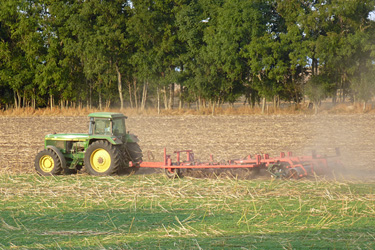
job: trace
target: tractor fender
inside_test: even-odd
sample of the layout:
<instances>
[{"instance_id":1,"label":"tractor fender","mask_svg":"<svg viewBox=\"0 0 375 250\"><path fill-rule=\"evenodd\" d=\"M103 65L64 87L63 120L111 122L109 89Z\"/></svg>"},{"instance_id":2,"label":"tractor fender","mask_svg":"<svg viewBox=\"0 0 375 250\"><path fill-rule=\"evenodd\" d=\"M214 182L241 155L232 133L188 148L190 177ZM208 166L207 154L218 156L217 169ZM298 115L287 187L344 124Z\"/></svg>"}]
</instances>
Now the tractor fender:
<instances>
[{"instance_id":1,"label":"tractor fender","mask_svg":"<svg viewBox=\"0 0 375 250\"><path fill-rule=\"evenodd\" d=\"M63 169L67 168L66 167L66 160L62 153L61 152L57 147L50 145L45 147L47 148L45 149L50 149L54 151L58 156L58 158L59 158Z\"/></svg>"},{"instance_id":2,"label":"tractor fender","mask_svg":"<svg viewBox=\"0 0 375 250\"><path fill-rule=\"evenodd\" d=\"M90 145L96 141L102 140L104 141L108 141L110 144L117 145L123 144L123 142L117 138L115 137L109 137L105 136L107 137L94 137L89 140L88 145Z\"/></svg>"},{"instance_id":3,"label":"tractor fender","mask_svg":"<svg viewBox=\"0 0 375 250\"><path fill-rule=\"evenodd\" d=\"M126 142L139 142L139 140L137 136L133 134L128 133L127 135L126 133Z\"/></svg>"}]
</instances>

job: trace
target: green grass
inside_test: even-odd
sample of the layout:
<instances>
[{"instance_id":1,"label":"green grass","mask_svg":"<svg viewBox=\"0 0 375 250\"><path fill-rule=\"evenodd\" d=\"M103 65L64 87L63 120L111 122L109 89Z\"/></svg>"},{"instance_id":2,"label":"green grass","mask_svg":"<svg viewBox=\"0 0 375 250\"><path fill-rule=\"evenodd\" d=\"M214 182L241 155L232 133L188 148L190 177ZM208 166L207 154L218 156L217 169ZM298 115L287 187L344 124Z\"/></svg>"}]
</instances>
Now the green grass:
<instances>
[{"instance_id":1,"label":"green grass","mask_svg":"<svg viewBox=\"0 0 375 250\"><path fill-rule=\"evenodd\" d=\"M276 180L197 179L187 178L171 180L161 175L145 175L106 177L78 176L42 177L35 175L10 175L2 174L0 178L0 249L197 249L360 249L375 249L375 184L328 181L322 180L287 181Z\"/></svg>"}]
</instances>

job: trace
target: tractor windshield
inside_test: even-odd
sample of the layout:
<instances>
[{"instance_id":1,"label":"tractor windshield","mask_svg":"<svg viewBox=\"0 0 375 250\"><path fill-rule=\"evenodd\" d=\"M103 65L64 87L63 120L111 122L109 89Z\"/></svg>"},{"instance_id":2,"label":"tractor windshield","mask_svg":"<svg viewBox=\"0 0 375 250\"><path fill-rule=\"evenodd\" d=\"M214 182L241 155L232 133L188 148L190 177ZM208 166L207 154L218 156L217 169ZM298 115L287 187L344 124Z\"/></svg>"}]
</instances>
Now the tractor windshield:
<instances>
[{"instance_id":1,"label":"tractor windshield","mask_svg":"<svg viewBox=\"0 0 375 250\"><path fill-rule=\"evenodd\" d=\"M95 129L94 133L96 134L105 135L110 135L111 133L111 123L110 119L102 119L98 118L100 119L95 119Z\"/></svg>"},{"instance_id":2,"label":"tractor windshield","mask_svg":"<svg viewBox=\"0 0 375 250\"><path fill-rule=\"evenodd\" d=\"M123 118L119 118L117 119L113 119L113 135L118 136L122 136L126 135L125 119Z\"/></svg>"},{"instance_id":3,"label":"tractor windshield","mask_svg":"<svg viewBox=\"0 0 375 250\"><path fill-rule=\"evenodd\" d=\"M114 119L108 118L98 118L94 117L96 118L91 118L90 123L89 133L91 134L100 135L112 135L116 136L121 137L126 135L125 118L112 118Z\"/></svg>"}]
</instances>

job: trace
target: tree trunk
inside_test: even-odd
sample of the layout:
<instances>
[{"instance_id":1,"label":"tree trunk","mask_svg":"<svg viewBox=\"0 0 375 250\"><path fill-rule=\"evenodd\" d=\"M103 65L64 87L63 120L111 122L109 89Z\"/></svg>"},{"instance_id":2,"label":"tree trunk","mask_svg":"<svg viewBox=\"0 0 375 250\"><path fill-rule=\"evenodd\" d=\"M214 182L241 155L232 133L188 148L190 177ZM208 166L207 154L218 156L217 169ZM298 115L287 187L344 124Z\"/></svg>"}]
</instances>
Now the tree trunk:
<instances>
[{"instance_id":1,"label":"tree trunk","mask_svg":"<svg viewBox=\"0 0 375 250\"><path fill-rule=\"evenodd\" d=\"M134 107L133 102L132 93L131 86L131 82L128 82L128 86L129 94L130 107L133 108Z\"/></svg>"},{"instance_id":2,"label":"tree trunk","mask_svg":"<svg viewBox=\"0 0 375 250\"><path fill-rule=\"evenodd\" d=\"M18 104L17 100L16 91L14 91L14 98L15 108L18 109Z\"/></svg>"},{"instance_id":3,"label":"tree trunk","mask_svg":"<svg viewBox=\"0 0 375 250\"><path fill-rule=\"evenodd\" d=\"M27 107L26 92L24 89L23 98L22 96L23 103L22 101L23 107Z\"/></svg>"},{"instance_id":4,"label":"tree trunk","mask_svg":"<svg viewBox=\"0 0 375 250\"><path fill-rule=\"evenodd\" d=\"M34 88L32 100L32 105L33 109L36 109L36 101L35 90Z\"/></svg>"},{"instance_id":5,"label":"tree trunk","mask_svg":"<svg viewBox=\"0 0 375 250\"><path fill-rule=\"evenodd\" d=\"M18 107L21 108L21 97L19 93L19 91L17 91Z\"/></svg>"},{"instance_id":6,"label":"tree trunk","mask_svg":"<svg viewBox=\"0 0 375 250\"><path fill-rule=\"evenodd\" d=\"M50 108L52 111L54 103L53 102L53 96L54 95L50 94Z\"/></svg>"},{"instance_id":7,"label":"tree trunk","mask_svg":"<svg viewBox=\"0 0 375 250\"><path fill-rule=\"evenodd\" d=\"M313 55L312 60L312 75L318 75L318 61L315 57L315 55Z\"/></svg>"},{"instance_id":8,"label":"tree trunk","mask_svg":"<svg viewBox=\"0 0 375 250\"><path fill-rule=\"evenodd\" d=\"M183 91L183 87L184 86L180 85L179 100L179 109L182 109L184 104L183 101L183 96L182 98Z\"/></svg>"},{"instance_id":9,"label":"tree trunk","mask_svg":"<svg viewBox=\"0 0 375 250\"><path fill-rule=\"evenodd\" d=\"M366 101L363 101L363 111L366 111L367 103Z\"/></svg>"},{"instance_id":10,"label":"tree trunk","mask_svg":"<svg viewBox=\"0 0 375 250\"><path fill-rule=\"evenodd\" d=\"M146 105L147 96L148 86L148 81L146 81L143 86L142 99L141 106L141 110L144 110Z\"/></svg>"},{"instance_id":11,"label":"tree trunk","mask_svg":"<svg viewBox=\"0 0 375 250\"><path fill-rule=\"evenodd\" d=\"M102 110L102 100L101 91L99 91L99 110Z\"/></svg>"},{"instance_id":12,"label":"tree trunk","mask_svg":"<svg viewBox=\"0 0 375 250\"><path fill-rule=\"evenodd\" d=\"M167 91L165 86L163 87L164 97L164 108L167 109L168 109L168 104Z\"/></svg>"},{"instance_id":13,"label":"tree trunk","mask_svg":"<svg viewBox=\"0 0 375 250\"><path fill-rule=\"evenodd\" d=\"M118 83L118 87L120 102L120 110L123 110L123 101L122 86L122 82L121 77L122 79L121 73L117 64L118 63L115 63L116 73L117 71Z\"/></svg>"},{"instance_id":14,"label":"tree trunk","mask_svg":"<svg viewBox=\"0 0 375 250\"><path fill-rule=\"evenodd\" d=\"M248 103L250 107L250 108L254 108L255 104L255 101L253 101L254 97L253 99L253 95L254 94L250 93L248 101Z\"/></svg>"},{"instance_id":15,"label":"tree trunk","mask_svg":"<svg viewBox=\"0 0 375 250\"><path fill-rule=\"evenodd\" d=\"M158 114L160 114L160 90L158 86L157 88L157 106Z\"/></svg>"},{"instance_id":16,"label":"tree trunk","mask_svg":"<svg viewBox=\"0 0 375 250\"><path fill-rule=\"evenodd\" d=\"M168 104L169 109L173 109L174 105L174 93L175 85L173 82L170 86L170 91L169 102L169 106Z\"/></svg>"},{"instance_id":17,"label":"tree trunk","mask_svg":"<svg viewBox=\"0 0 375 250\"><path fill-rule=\"evenodd\" d=\"M266 97L263 97L262 104L262 113L263 115L265 110L266 104Z\"/></svg>"},{"instance_id":18,"label":"tree trunk","mask_svg":"<svg viewBox=\"0 0 375 250\"><path fill-rule=\"evenodd\" d=\"M277 108L277 95L274 95L273 102L274 110L278 109Z\"/></svg>"},{"instance_id":19,"label":"tree trunk","mask_svg":"<svg viewBox=\"0 0 375 250\"><path fill-rule=\"evenodd\" d=\"M134 88L133 93L134 91L134 96L135 108L138 109L138 105L137 90L137 83L136 79L134 79L133 84Z\"/></svg>"}]
</instances>

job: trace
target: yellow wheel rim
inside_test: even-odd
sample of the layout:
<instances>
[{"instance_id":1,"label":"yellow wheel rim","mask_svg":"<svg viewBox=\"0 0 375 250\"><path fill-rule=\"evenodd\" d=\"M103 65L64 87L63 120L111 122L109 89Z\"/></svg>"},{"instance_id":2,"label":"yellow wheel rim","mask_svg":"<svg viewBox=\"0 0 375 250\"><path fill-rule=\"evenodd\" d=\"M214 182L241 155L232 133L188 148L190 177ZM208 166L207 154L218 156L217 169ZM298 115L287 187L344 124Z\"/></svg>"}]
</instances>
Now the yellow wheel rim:
<instances>
[{"instance_id":1,"label":"yellow wheel rim","mask_svg":"<svg viewBox=\"0 0 375 250\"><path fill-rule=\"evenodd\" d=\"M43 155L40 159L39 163L40 169L44 172L51 172L53 170L54 166L54 162L53 158L49 155Z\"/></svg>"},{"instance_id":2,"label":"yellow wheel rim","mask_svg":"<svg viewBox=\"0 0 375 250\"><path fill-rule=\"evenodd\" d=\"M104 149L97 149L91 154L90 159L90 163L92 168L97 172L103 173L104 172L108 170L111 164L111 158L109 153Z\"/></svg>"}]
</instances>

